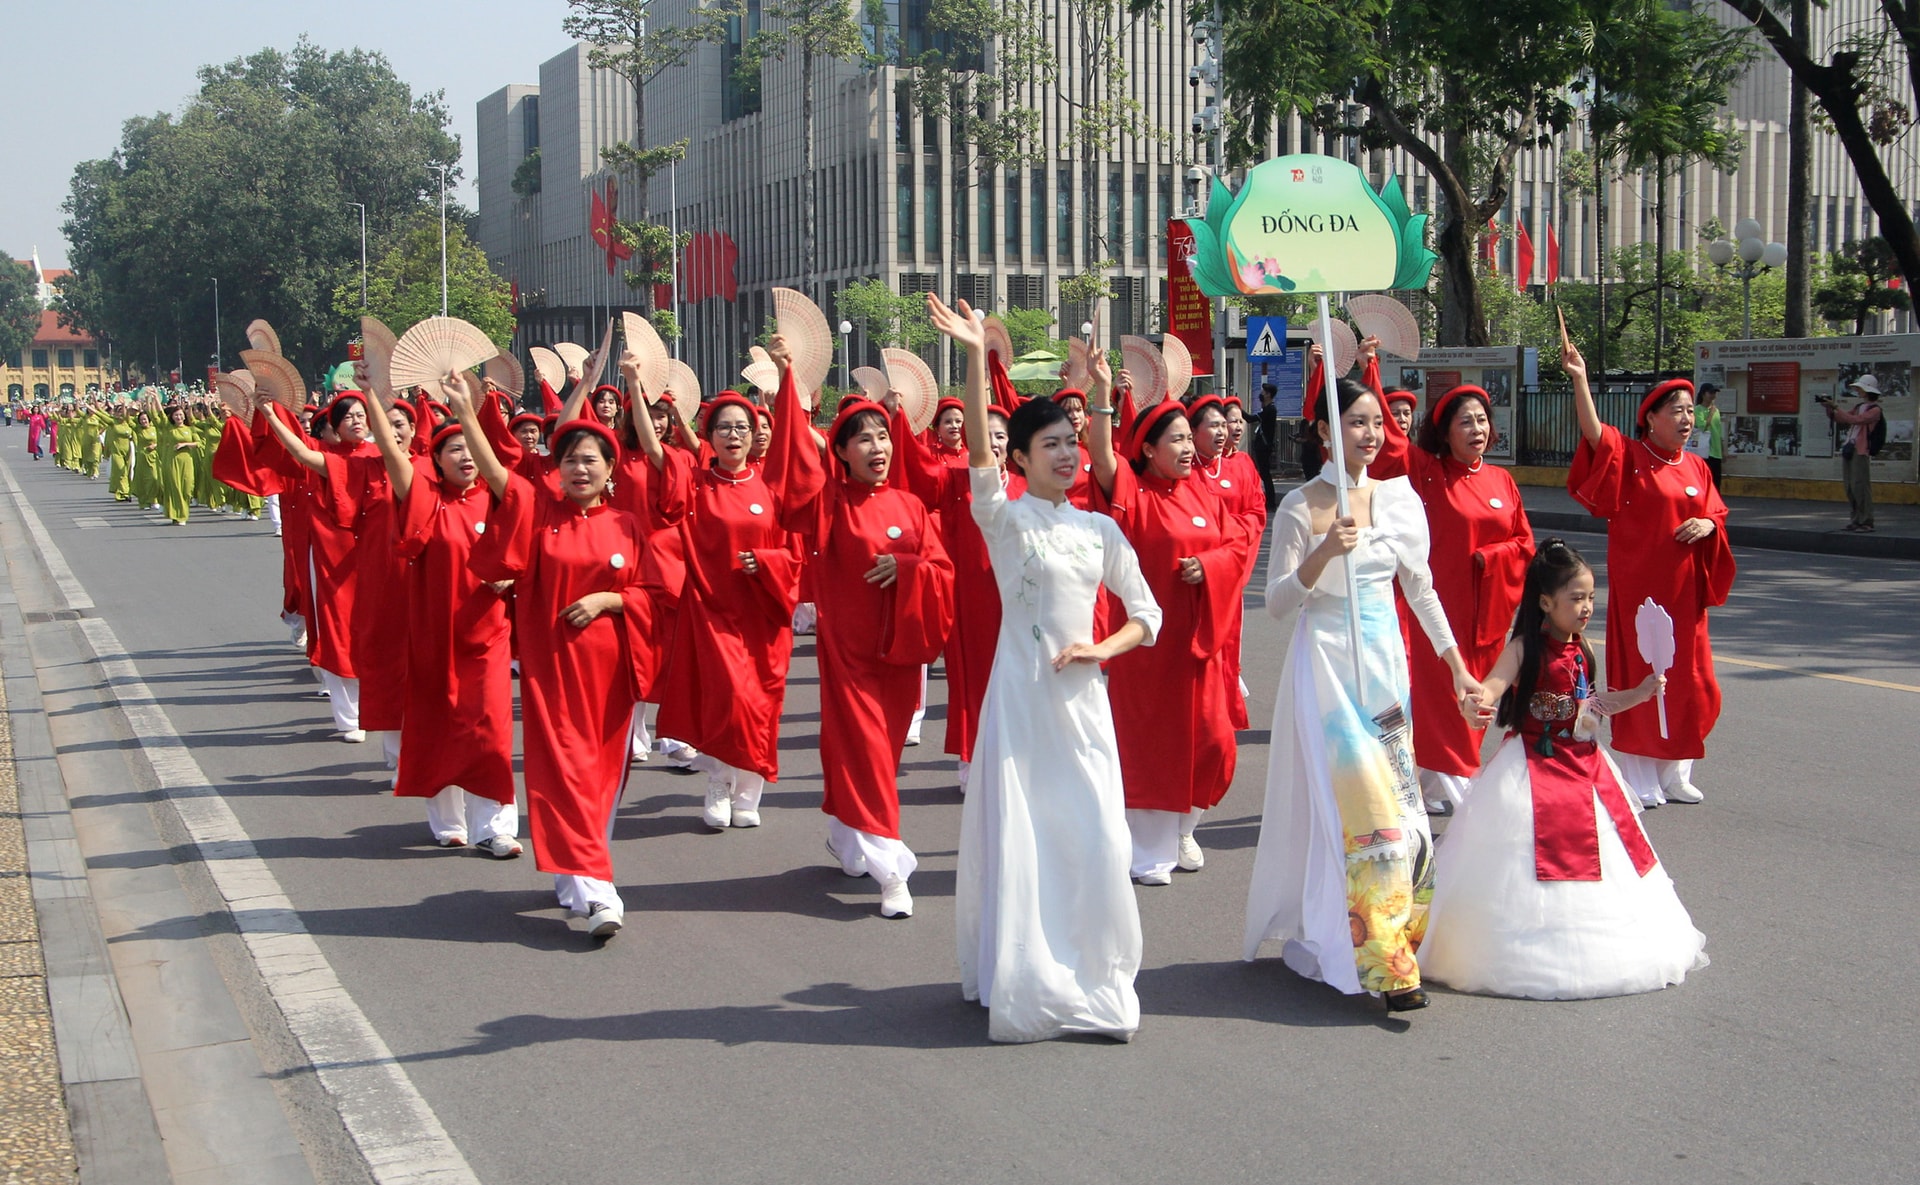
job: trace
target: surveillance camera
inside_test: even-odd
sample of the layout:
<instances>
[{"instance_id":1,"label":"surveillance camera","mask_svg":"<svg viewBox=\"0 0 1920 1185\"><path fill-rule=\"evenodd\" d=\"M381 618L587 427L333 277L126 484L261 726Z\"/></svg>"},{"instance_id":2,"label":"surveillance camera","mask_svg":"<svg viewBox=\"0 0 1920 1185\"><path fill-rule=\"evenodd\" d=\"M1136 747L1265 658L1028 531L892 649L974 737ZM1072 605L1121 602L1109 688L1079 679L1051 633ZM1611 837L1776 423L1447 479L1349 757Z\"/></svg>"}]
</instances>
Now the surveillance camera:
<instances>
[{"instance_id":1,"label":"surveillance camera","mask_svg":"<svg viewBox=\"0 0 1920 1185\"><path fill-rule=\"evenodd\" d=\"M1187 77L1190 87L1197 88L1201 82L1201 75L1198 66L1189 68Z\"/></svg>"},{"instance_id":2,"label":"surveillance camera","mask_svg":"<svg viewBox=\"0 0 1920 1185\"><path fill-rule=\"evenodd\" d=\"M1190 182L1197 183L1205 179L1206 175L1206 171L1198 166L1190 166L1186 171L1185 176L1186 180Z\"/></svg>"}]
</instances>

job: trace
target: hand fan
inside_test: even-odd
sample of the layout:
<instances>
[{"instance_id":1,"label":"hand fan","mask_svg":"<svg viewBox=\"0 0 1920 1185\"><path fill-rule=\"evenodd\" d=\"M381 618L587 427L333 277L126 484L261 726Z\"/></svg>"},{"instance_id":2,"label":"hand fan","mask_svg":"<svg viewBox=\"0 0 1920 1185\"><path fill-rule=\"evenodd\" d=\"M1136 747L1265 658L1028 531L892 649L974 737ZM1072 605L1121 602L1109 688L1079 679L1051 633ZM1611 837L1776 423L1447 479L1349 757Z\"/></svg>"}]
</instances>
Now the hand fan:
<instances>
[{"instance_id":1,"label":"hand fan","mask_svg":"<svg viewBox=\"0 0 1920 1185\"><path fill-rule=\"evenodd\" d=\"M869 367L859 367L852 371L853 380L860 385L865 398L877 402L883 399L889 388L888 374L879 368Z\"/></svg>"},{"instance_id":2,"label":"hand fan","mask_svg":"<svg viewBox=\"0 0 1920 1185\"><path fill-rule=\"evenodd\" d=\"M1184 341L1171 334L1164 334L1160 344L1160 350L1166 367L1169 396L1176 400L1182 399L1189 390L1193 376L1192 355Z\"/></svg>"},{"instance_id":3,"label":"hand fan","mask_svg":"<svg viewBox=\"0 0 1920 1185\"><path fill-rule=\"evenodd\" d=\"M255 381L250 372L243 370L236 373L218 373L215 377L216 393L232 414L244 420L250 420L255 409Z\"/></svg>"},{"instance_id":4,"label":"hand fan","mask_svg":"<svg viewBox=\"0 0 1920 1185\"><path fill-rule=\"evenodd\" d=\"M557 353L544 347L535 346L529 349L529 354L537 375L543 382L557 394L564 389L567 381L566 365Z\"/></svg>"},{"instance_id":5,"label":"hand fan","mask_svg":"<svg viewBox=\"0 0 1920 1185\"><path fill-rule=\"evenodd\" d=\"M282 353L280 340L274 328L264 319L255 319L246 327L245 334L251 346L256 350L278 355Z\"/></svg>"},{"instance_id":6,"label":"hand fan","mask_svg":"<svg viewBox=\"0 0 1920 1185\"><path fill-rule=\"evenodd\" d=\"M569 378L573 378L578 375L583 364L590 355L590 351L572 342L560 342L553 345L552 350L562 360Z\"/></svg>"},{"instance_id":7,"label":"hand fan","mask_svg":"<svg viewBox=\"0 0 1920 1185\"><path fill-rule=\"evenodd\" d=\"M1653 668L1655 673L1663 676L1673 665L1675 650L1673 623L1669 614L1649 597L1638 607L1635 617L1635 631L1639 655ZM1668 737L1664 689L1657 694L1660 734L1664 740Z\"/></svg>"},{"instance_id":8,"label":"hand fan","mask_svg":"<svg viewBox=\"0 0 1920 1185\"><path fill-rule=\"evenodd\" d=\"M887 347L881 351L890 388L900 393L902 410L915 433L923 432L933 422L939 399L938 382L928 364L919 356L911 351Z\"/></svg>"},{"instance_id":9,"label":"hand fan","mask_svg":"<svg viewBox=\"0 0 1920 1185\"><path fill-rule=\"evenodd\" d=\"M1091 379L1091 348L1086 342L1076 337L1067 341L1068 353L1066 371L1062 380L1065 387L1086 391Z\"/></svg>"},{"instance_id":10,"label":"hand fan","mask_svg":"<svg viewBox=\"0 0 1920 1185\"><path fill-rule=\"evenodd\" d=\"M458 318L434 316L424 319L406 331L394 349L389 368L389 379L394 389L404 392L416 387L439 388L446 378L481 365L498 353L498 348L482 330Z\"/></svg>"},{"instance_id":11,"label":"hand fan","mask_svg":"<svg viewBox=\"0 0 1920 1185\"><path fill-rule=\"evenodd\" d=\"M602 383L606 368L612 354L614 324L611 318L607 323L600 346L581 363L581 382L589 394Z\"/></svg>"},{"instance_id":12,"label":"hand fan","mask_svg":"<svg viewBox=\"0 0 1920 1185\"><path fill-rule=\"evenodd\" d=\"M1330 362L1335 378L1343 377L1351 371L1358 357L1358 342L1351 327L1345 321L1333 319L1329 322L1316 318L1308 327L1313 342L1321 344L1325 349L1326 335L1322 329L1330 329L1332 341Z\"/></svg>"},{"instance_id":13,"label":"hand fan","mask_svg":"<svg viewBox=\"0 0 1920 1185\"><path fill-rule=\"evenodd\" d=\"M758 363L772 364L772 359L766 348L755 343L748 346L748 352L752 361Z\"/></svg>"},{"instance_id":14,"label":"hand fan","mask_svg":"<svg viewBox=\"0 0 1920 1185\"><path fill-rule=\"evenodd\" d=\"M666 389L671 360L668 349L651 322L639 314L627 312L621 318L627 351L639 362L641 386L649 398L656 398Z\"/></svg>"},{"instance_id":15,"label":"hand fan","mask_svg":"<svg viewBox=\"0 0 1920 1185\"><path fill-rule=\"evenodd\" d=\"M1137 412L1165 400L1169 392L1166 361L1158 349L1149 339L1133 335L1122 335L1121 340L1123 364L1129 372L1134 384L1130 392L1130 398Z\"/></svg>"},{"instance_id":16,"label":"hand fan","mask_svg":"<svg viewBox=\"0 0 1920 1185\"><path fill-rule=\"evenodd\" d=\"M524 395L526 383L524 369L516 357L510 353L501 352L485 362L483 374L496 388L512 397L516 403Z\"/></svg>"},{"instance_id":17,"label":"hand fan","mask_svg":"<svg viewBox=\"0 0 1920 1185\"><path fill-rule=\"evenodd\" d=\"M831 369L834 350L833 336L825 316L813 302L798 290L774 287L773 294L777 331L787 340L797 383L809 408Z\"/></svg>"},{"instance_id":18,"label":"hand fan","mask_svg":"<svg viewBox=\"0 0 1920 1185\"><path fill-rule=\"evenodd\" d=\"M1417 360L1421 348L1419 328L1411 311L1400 301L1382 294L1365 294L1347 299L1345 309L1358 328L1362 337L1370 336L1379 339L1381 352L1408 361Z\"/></svg>"},{"instance_id":19,"label":"hand fan","mask_svg":"<svg viewBox=\"0 0 1920 1185\"><path fill-rule=\"evenodd\" d=\"M756 360L750 363L742 369L741 376L767 399L772 399L777 392L779 384L778 368L773 362ZM801 403L805 404L809 401L803 396Z\"/></svg>"},{"instance_id":20,"label":"hand fan","mask_svg":"<svg viewBox=\"0 0 1920 1185\"><path fill-rule=\"evenodd\" d=\"M683 423L693 425L702 402L702 390L696 374L688 364L677 359L669 359L667 365L667 377L661 390L671 393L674 405Z\"/></svg>"},{"instance_id":21,"label":"hand fan","mask_svg":"<svg viewBox=\"0 0 1920 1185\"><path fill-rule=\"evenodd\" d=\"M391 374L391 359L398 340L390 329L379 319L364 315L360 320L364 357L367 379L375 394L385 406L393 402Z\"/></svg>"},{"instance_id":22,"label":"hand fan","mask_svg":"<svg viewBox=\"0 0 1920 1185\"><path fill-rule=\"evenodd\" d=\"M1004 324L997 316L989 315L983 320L983 327L986 339L986 351L989 356L998 355L1002 365L1010 370L1015 363L1015 358L1009 333Z\"/></svg>"},{"instance_id":23,"label":"hand fan","mask_svg":"<svg viewBox=\"0 0 1920 1185\"><path fill-rule=\"evenodd\" d=\"M257 389L263 390L276 402L296 414L306 402L306 384L293 364L277 353L264 350L250 349L241 351L241 358L247 370L251 372Z\"/></svg>"}]
</instances>

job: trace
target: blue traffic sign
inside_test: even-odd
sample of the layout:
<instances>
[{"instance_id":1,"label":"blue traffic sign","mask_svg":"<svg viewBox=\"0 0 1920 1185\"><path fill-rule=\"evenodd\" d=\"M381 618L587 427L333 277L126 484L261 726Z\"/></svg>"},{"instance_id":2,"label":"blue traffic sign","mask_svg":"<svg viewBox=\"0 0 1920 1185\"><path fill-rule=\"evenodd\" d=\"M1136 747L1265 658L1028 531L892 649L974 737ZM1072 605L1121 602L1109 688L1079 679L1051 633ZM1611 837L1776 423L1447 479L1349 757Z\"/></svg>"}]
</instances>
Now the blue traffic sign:
<instances>
[{"instance_id":1,"label":"blue traffic sign","mask_svg":"<svg viewBox=\"0 0 1920 1185\"><path fill-rule=\"evenodd\" d=\"M1288 319L1280 316L1255 316L1247 318L1247 343L1246 350L1249 360L1260 359L1280 359L1286 356Z\"/></svg>"}]
</instances>

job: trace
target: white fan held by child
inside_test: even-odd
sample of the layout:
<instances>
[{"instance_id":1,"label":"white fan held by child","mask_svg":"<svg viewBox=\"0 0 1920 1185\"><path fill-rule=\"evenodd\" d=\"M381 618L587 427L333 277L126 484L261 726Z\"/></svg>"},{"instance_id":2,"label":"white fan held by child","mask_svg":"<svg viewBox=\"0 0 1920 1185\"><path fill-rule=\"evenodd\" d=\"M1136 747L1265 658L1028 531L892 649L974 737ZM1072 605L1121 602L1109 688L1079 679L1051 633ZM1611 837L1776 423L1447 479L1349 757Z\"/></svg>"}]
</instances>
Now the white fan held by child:
<instances>
[{"instance_id":1,"label":"white fan held by child","mask_svg":"<svg viewBox=\"0 0 1920 1185\"><path fill-rule=\"evenodd\" d=\"M1651 599L1647 598L1638 608L1635 619L1635 629L1639 654L1662 679L1673 664L1675 647L1672 617ZM1657 697L1660 733L1662 739L1668 739L1668 728L1665 707L1665 688L1663 683Z\"/></svg>"}]
</instances>

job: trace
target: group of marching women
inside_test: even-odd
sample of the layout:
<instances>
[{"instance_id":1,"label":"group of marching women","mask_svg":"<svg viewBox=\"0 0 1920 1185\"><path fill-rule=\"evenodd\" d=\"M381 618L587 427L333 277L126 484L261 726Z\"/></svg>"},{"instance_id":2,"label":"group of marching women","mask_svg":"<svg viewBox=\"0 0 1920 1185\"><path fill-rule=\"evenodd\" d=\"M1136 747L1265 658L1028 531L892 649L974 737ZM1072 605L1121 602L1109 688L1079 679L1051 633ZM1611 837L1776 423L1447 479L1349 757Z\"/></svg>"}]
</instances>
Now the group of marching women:
<instances>
[{"instance_id":1,"label":"group of marching women","mask_svg":"<svg viewBox=\"0 0 1920 1185\"><path fill-rule=\"evenodd\" d=\"M970 310L927 300L934 323L966 356L966 388L918 434L896 398L845 397L819 426L782 338L769 351L779 377L771 404L724 391L689 425L629 358L617 386L574 380L536 416L470 373L391 401L341 381L327 404L294 412L263 397L251 421L226 417L212 456L213 477L248 495L280 500L285 617L321 678L343 739L381 738L399 795L422 798L434 839L508 858L521 854L512 763L513 671L520 677L525 799L535 860L598 941L625 922L610 853L611 822L648 720L708 777L702 817L716 831L759 826L762 789L778 777L779 734L796 617L817 630L826 849L845 874L873 877L884 917L910 916L916 857L904 833L896 778L932 661L941 657L950 683L946 743L965 797L955 896L962 993L987 1007L993 1039L1025 1042L1078 1031L1126 1039L1137 1027L1141 928L1133 890L1205 866L1194 827L1231 786L1248 693L1241 675L1242 600L1268 526L1264 484L1239 444L1247 419L1236 399L1140 393L1096 355L1086 387L1022 399ZM1403 1010L1426 1006L1425 980L1506 996L1574 998L1657 990L1705 963L1703 943L1648 843L1638 815L1660 801L1700 801L1690 772L1719 711L1705 621L1734 576L1723 505L1685 443L1693 401L1683 381L1650 391L1632 438L1599 422L1577 349L1565 346L1583 432L1569 487L1611 526L1605 665L1584 630L1595 608L1594 568L1561 540L1535 547L1513 480L1483 458L1491 439L1488 396L1470 385L1418 403L1381 387L1370 348L1358 377L1312 378L1308 419L1339 462L1286 496L1273 516L1265 607L1292 629L1276 703L1261 832L1248 898L1244 956L1273 941L1298 973ZM1650 597L1673 617L1676 655L1663 676L1640 657L1631 607ZM1507 737L1483 768L1484 730L1497 724ZM1454 818L1436 847L1428 807ZM1609 718L1618 761L1596 738Z\"/></svg>"},{"instance_id":2,"label":"group of marching women","mask_svg":"<svg viewBox=\"0 0 1920 1185\"><path fill-rule=\"evenodd\" d=\"M87 400L65 405L35 406L25 419L29 453L35 460L50 454L59 465L94 481L105 468L108 490L115 500L162 512L175 525L185 525L195 505L223 514L238 514L257 520L263 507L262 500L229 487L214 476L210 461L227 417L216 403L189 395L163 404L151 393L135 403L131 398Z\"/></svg>"}]
</instances>

